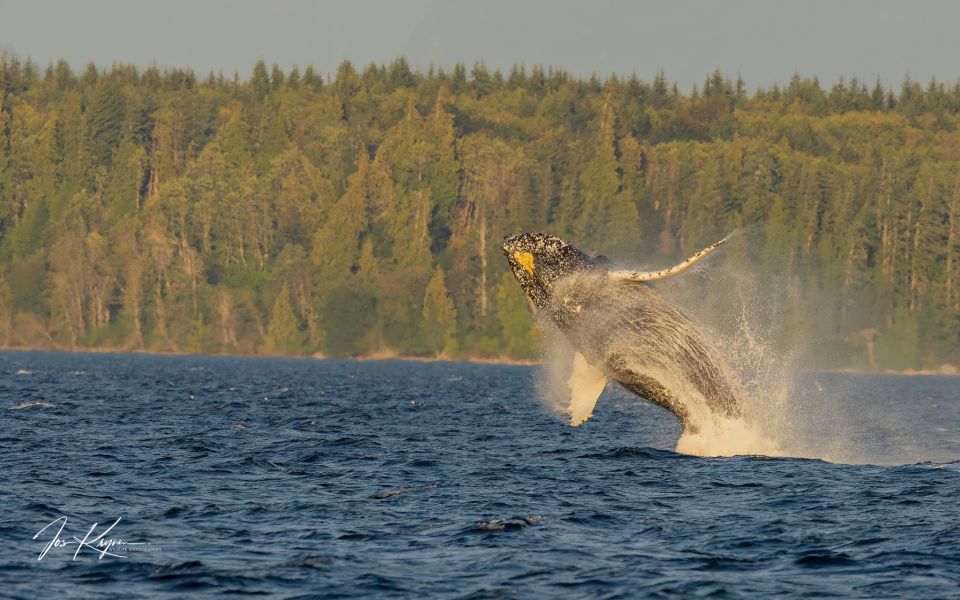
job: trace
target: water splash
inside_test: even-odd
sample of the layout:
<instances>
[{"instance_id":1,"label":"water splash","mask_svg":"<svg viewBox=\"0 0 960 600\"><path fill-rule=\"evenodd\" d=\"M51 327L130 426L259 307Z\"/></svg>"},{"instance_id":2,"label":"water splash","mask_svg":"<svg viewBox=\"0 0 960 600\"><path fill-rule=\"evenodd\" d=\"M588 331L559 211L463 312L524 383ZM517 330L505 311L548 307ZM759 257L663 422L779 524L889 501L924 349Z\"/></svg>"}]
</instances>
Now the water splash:
<instances>
[{"instance_id":1,"label":"water splash","mask_svg":"<svg viewBox=\"0 0 960 600\"><path fill-rule=\"evenodd\" d=\"M703 347L694 326L665 316L652 330L668 336L667 340L645 340L617 314L631 311L631 301L624 301L626 305L616 306L619 293L605 293L604 301L581 310L575 324L567 328L565 334L544 316L538 316L538 326L543 335L543 366L537 381L538 393L544 404L554 412L569 419L572 424L579 424L601 389L593 378L576 376L578 369L572 367L581 357L578 350L594 356L615 357L623 362L626 369L662 384L681 405L670 407L695 426L689 427L677 447L682 452L704 455L762 454L780 455L780 447L749 424L747 413L737 419L727 415L704 396L704 390L711 391L711 386L695 382L691 374L701 373L705 370L679 364L679 360L663 360L671 354L665 346L685 348L691 338L697 338L696 352L680 352L689 362L704 361L712 368L723 363L713 358L720 354ZM725 372L709 374L718 379L736 380ZM570 342L571 337L581 342L576 349ZM585 414L582 398L590 398ZM580 347L586 339L588 348Z\"/></svg>"},{"instance_id":2,"label":"water splash","mask_svg":"<svg viewBox=\"0 0 960 600\"><path fill-rule=\"evenodd\" d=\"M676 278L658 290L667 300L683 306L692 324L707 341L724 367L727 377L734 380L743 415L738 419L711 419L699 434L682 436L678 443L677 452L707 456L749 455L814 457L790 446L786 432L790 427L790 401L794 388L794 378L797 350L779 347L771 335L770 319L775 319L780 310L776 297L766 293L754 275L721 262L684 279Z\"/></svg>"},{"instance_id":3,"label":"water splash","mask_svg":"<svg viewBox=\"0 0 960 600\"><path fill-rule=\"evenodd\" d=\"M536 325L541 335L541 367L535 380L535 384L538 396L544 406L559 417L568 418L570 390L569 388L570 370L575 354L574 348L554 323L541 312L535 314Z\"/></svg>"},{"instance_id":4,"label":"water splash","mask_svg":"<svg viewBox=\"0 0 960 600\"><path fill-rule=\"evenodd\" d=\"M803 369L802 358L822 351L824 340L815 337L816 327L803 327L819 318L817 312L799 313L803 288L797 276L788 279L768 274L761 276L745 249L749 236L743 235L727 247L728 256L719 255L680 275L654 283L657 300L681 308L688 325L658 329L659 341L654 344L642 336L624 334L637 319L632 313L641 301L621 288L601 288L598 303L585 302L577 317L577 326L605 339L604 355L617 354L628 357L630 368L656 380L682 401L682 408L699 427L685 431L674 446L677 452L703 456L757 455L810 458L839 463L908 464L926 461L940 462L958 459L952 445L943 446L943 432L930 431L926 423L937 421L931 414L913 416L921 409L936 412L936 398L904 398L901 402L874 404L863 398L863 387L854 379ZM571 366L575 350L569 339L582 351L584 333L563 333L542 314L537 318L543 341L543 367L536 386L544 405L557 413L569 416ZM702 341L734 391L740 411L735 415L718 414L704 397L703 388L691 383L690 371L675 354L667 361L664 353L674 352L691 330ZM578 297L564 282L583 283L567 277L556 288L569 294L574 304L597 292L597 287ZM915 407L904 411L904 402Z\"/></svg>"},{"instance_id":5,"label":"water splash","mask_svg":"<svg viewBox=\"0 0 960 600\"><path fill-rule=\"evenodd\" d=\"M784 456L788 455L778 443L764 434L755 422L743 418L733 419L717 417L710 419L698 433L684 433L677 442L676 451L680 453L698 456L726 456L747 455Z\"/></svg>"},{"instance_id":6,"label":"water splash","mask_svg":"<svg viewBox=\"0 0 960 600\"><path fill-rule=\"evenodd\" d=\"M662 384L682 405L675 411L697 426L685 430L676 446L678 452L703 456L758 455L793 456L828 459L841 454L836 447L826 451L824 443L813 443L798 434L795 398L795 361L800 349L779 347L771 334L771 322L776 320L781 304L763 289L755 275L715 260L688 273L658 282L653 295L639 295L628 289L571 277L557 283L555 294L565 294L580 303L586 283L592 298L577 312L576 325L564 334L543 316L538 316L538 325L543 334L543 368L536 387L543 402L555 412L570 414L569 398L588 391L578 389L595 383L570 379L575 350L568 339L577 339L578 351L584 343L603 346L594 356L617 356L627 361L629 369ZM708 400L705 394L715 390L703 382L703 373L729 387L740 409L730 414L718 409L717 393ZM667 310L647 310L645 303L661 303L671 307L683 307L679 320Z\"/></svg>"}]
</instances>

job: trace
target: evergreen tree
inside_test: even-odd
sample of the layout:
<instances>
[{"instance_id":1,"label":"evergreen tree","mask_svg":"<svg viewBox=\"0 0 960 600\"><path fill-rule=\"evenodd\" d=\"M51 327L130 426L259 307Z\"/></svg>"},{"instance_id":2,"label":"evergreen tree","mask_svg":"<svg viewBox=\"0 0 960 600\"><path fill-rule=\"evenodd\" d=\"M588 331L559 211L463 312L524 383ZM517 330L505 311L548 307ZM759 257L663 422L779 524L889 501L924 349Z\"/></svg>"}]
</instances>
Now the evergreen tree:
<instances>
[{"instance_id":1,"label":"evergreen tree","mask_svg":"<svg viewBox=\"0 0 960 600\"><path fill-rule=\"evenodd\" d=\"M448 293L445 283L445 274L441 268L437 267L424 292L423 309L420 327L422 340L426 351L433 356L449 357L455 355L457 351L456 329L457 325L457 312L454 304Z\"/></svg>"},{"instance_id":2,"label":"evergreen tree","mask_svg":"<svg viewBox=\"0 0 960 600\"><path fill-rule=\"evenodd\" d=\"M816 79L792 78L788 85L748 95L743 82L714 71L695 94L682 95L660 72L649 84L634 76L578 79L561 70L516 66L506 78L481 66L417 72L403 59L358 70L345 60L330 86L311 68L286 74L259 61L247 81L211 74L202 83L188 70L89 65L78 78L62 60L36 75L31 64L0 56L0 343L57 347L356 355L377 352L530 356L536 348L525 299L505 270L498 244L504 234L530 230L552 232L591 252L664 265L737 228L744 232L722 251L731 270L756 275L767 295L758 311L784 345L799 336L818 339L811 366L936 367L960 363L960 167L949 142L960 121L960 85L906 81L896 90L851 79L824 89ZM737 308L716 298L730 290L721 276L706 278L703 306L724 314Z\"/></svg>"},{"instance_id":3,"label":"evergreen tree","mask_svg":"<svg viewBox=\"0 0 960 600\"><path fill-rule=\"evenodd\" d=\"M284 285L274 302L270 317L265 344L266 351L271 354L297 354L303 352L305 344L304 334L301 329L299 317L294 312L288 287Z\"/></svg>"},{"instance_id":4,"label":"evergreen tree","mask_svg":"<svg viewBox=\"0 0 960 600\"><path fill-rule=\"evenodd\" d=\"M496 294L497 313L501 328L501 342L505 350L512 356L531 358L535 356L537 349L533 335L533 325L527 300L524 293L518 287L512 273L505 272L498 286Z\"/></svg>"},{"instance_id":5,"label":"evergreen tree","mask_svg":"<svg viewBox=\"0 0 960 600\"><path fill-rule=\"evenodd\" d=\"M271 89L271 82L267 70L265 62L260 58L255 64L250 83L254 97L258 100L262 100L267 95Z\"/></svg>"},{"instance_id":6,"label":"evergreen tree","mask_svg":"<svg viewBox=\"0 0 960 600\"><path fill-rule=\"evenodd\" d=\"M87 127L89 134L89 155L95 160L97 165L110 166L113 151L119 144L123 131L126 107L126 101L118 77L110 76L99 80L90 103L90 107L87 119Z\"/></svg>"}]
</instances>

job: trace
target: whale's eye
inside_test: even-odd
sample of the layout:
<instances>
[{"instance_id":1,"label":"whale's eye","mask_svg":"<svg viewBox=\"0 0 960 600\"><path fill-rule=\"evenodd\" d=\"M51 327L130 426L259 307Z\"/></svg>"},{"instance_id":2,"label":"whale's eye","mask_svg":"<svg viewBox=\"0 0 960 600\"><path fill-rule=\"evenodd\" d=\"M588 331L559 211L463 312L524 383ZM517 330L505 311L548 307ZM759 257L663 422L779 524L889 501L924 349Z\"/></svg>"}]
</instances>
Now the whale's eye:
<instances>
[{"instance_id":1,"label":"whale's eye","mask_svg":"<svg viewBox=\"0 0 960 600\"><path fill-rule=\"evenodd\" d=\"M523 267L532 276L534 272L534 258L532 254L528 252L514 252L513 256L517 263Z\"/></svg>"}]
</instances>

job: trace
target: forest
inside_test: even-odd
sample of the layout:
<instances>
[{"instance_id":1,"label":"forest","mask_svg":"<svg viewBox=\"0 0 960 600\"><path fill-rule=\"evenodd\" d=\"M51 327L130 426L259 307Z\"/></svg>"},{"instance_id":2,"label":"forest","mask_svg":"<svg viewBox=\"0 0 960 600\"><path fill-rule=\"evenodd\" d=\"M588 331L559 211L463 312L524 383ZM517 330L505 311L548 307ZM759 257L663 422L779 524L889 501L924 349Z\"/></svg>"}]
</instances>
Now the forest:
<instances>
[{"instance_id":1,"label":"forest","mask_svg":"<svg viewBox=\"0 0 960 600\"><path fill-rule=\"evenodd\" d=\"M684 93L661 72L649 81L634 76L576 77L560 69L518 66L505 73L477 65L415 71L403 58L359 68L345 60L333 74L258 64L247 77L118 64L75 72L63 61L43 67L3 54L0 58L0 347L328 356L534 357L539 336L525 298L506 268L499 242L507 232L546 231L616 260L660 266L670 264L735 230L744 231L725 257L753 273L778 313L766 315L773 335L786 346L797 336L817 340L803 358L811 367L949 369L960 360L960 85L905 80L894 87L852 79L829 85L795 75L780 86L749 91L744 81L715 72Z\"/></svg>"}]
</instances>

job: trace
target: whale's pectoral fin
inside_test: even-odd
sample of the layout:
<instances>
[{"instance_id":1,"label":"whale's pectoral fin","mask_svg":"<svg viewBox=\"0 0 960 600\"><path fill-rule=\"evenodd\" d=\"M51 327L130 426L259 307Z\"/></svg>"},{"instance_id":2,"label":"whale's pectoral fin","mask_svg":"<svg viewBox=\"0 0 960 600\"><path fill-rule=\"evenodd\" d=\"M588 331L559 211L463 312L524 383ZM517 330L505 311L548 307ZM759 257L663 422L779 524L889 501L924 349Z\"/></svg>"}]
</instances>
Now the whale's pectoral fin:
<instances>
[{"instance_id":1,"label":"whale's pectoral fin","mask_svg":"<svg viewBox=\"0 0 960 600\"><path fill-rule=\"evenodd\" d=\"M675 266L652 272L642 272L636 271L614 270L608 271L608 277L613 280L617 281L634 282L647 282L665 278L682 272L708 255L716 249L728 241L729 237L720 240L698 252Z\"/></svg>"},{"instance_id":2,"label":"whale's pectoral fin","mask_svg":"<svg viewBox=\"0 0 960 600\"><path fill-rule=\"evenodd\" d=\"M568 411L570 415L570 426L577 426L585 422L592 416L592 412L598 398L605 387L607 378L603 371L590 364L581 353L577 352L574 356L571 375L567 381L570 394L569 398Z\"/></svg>"}]
</instances>

